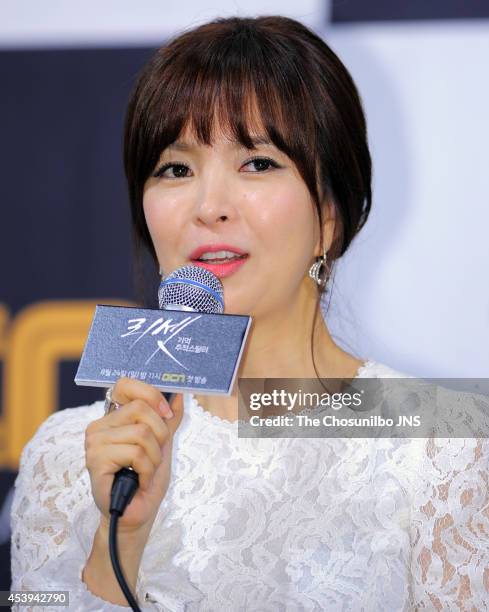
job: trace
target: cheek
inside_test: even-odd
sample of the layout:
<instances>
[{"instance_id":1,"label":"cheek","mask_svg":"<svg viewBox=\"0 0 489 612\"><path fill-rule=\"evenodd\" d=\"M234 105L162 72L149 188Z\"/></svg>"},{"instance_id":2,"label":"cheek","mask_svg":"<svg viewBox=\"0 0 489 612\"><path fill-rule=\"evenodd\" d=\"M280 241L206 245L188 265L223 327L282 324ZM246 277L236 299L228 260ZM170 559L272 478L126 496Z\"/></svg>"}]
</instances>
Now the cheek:
<instances>
[{"instance_id":1,"label":"cheek","mask_svg":"<svg viewBox=\"0 0 489 612\"><path fill-rule=\"evenodd\" d=\"M148 190L144 195L143 200L143 209L146 222L150 233L153 238L162 225L163 207L158 206L158 199L152 191Z\"/></svg>"},{"instance_id":2,"label":"cheek","mask_svg":"<svg viewBox=\"0 0 489 612\"><path fill-rule=\"evenodd\" d=\"M263 245L269 252L280 249L282 258L289 260L297 260L300 267L304 261L308 261L312 256L317 228L314 205L307 190L306 190L294 182L290 184L283 184L270 192L267 197L261 204L253 207L255 212L253 222L255 233L259 234Z\"/></svg>"},{"instance_id":3,"label":"cheek","mask_svg":"<svg viewBox=\"0 0 489 612\"><path fill-rule=\"evenodd\" d=\"M176 227L178 221L178 217L175 213L178 204L170 198L165 198L164 202L156 190L148 189L145 193L143 199L143 207L146 223L158 256L162 257L167 248L173 248L172 243L178 234Z\"/></svg>"}]
</instances>

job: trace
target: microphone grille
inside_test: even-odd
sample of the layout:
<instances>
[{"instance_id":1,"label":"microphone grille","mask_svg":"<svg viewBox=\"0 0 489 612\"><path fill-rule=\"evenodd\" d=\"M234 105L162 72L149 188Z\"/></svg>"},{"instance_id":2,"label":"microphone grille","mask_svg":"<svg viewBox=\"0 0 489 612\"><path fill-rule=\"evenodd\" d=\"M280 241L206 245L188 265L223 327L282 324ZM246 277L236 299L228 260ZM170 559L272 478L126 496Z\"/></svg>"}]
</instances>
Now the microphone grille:
<instances>
[{"instance_id":1,"label":"microphone grille","mask_svg":"<svg viewBox=\"0 0 489 612\"><path fill-rule=\"evenodd\" d=\"M223 287L219 279L214 274L202 267L189 264L181 267L169 274L160 284L158 292L159 309L176 307L206 313L222 313L224 309Z\"/></svg>"}]
</instances>

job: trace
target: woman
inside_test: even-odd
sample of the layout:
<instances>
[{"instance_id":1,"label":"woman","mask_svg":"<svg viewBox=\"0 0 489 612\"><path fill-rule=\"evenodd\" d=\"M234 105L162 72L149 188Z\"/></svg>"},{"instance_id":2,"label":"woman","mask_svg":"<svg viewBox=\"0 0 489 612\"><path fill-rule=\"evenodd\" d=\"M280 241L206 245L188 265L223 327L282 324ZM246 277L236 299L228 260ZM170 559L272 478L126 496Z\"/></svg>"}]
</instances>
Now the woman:
<instances>
[{"instance_id":1,"label":"woman","mask_svg":"<svg viewBox=\"0 0 489 612\"><path fill-rule=\"evenodd\" d=\"M140 381L120 379L111 392L120 409L105 415L102 403L51 415L24 450L13 509L13 589L68 589L75 610L119 610L127 605L113 574L108 555L108 501L114 473L129 464L139 473L141 486L119 522L119 550L126 578L144 610L339 610L482 609L489 592L484 560L487 553L485 454L476 440L428 444L425 440L315 439L246 440L237 438L237 392L229 397L178 396L170 408L158 390ZM319 313L319 301L335 260L343 254L367 219L371 203L371 163L360 99L348 72L328 46L300 23L281 17L218 20L181 35L159 51L143 71L131 99L126 122L125 162L135 233L164 274L188 262L210 268L223 280L226 312L251 314L254 322L240 370L240 378L340 378L396 376L388 367L350 355L334 343ZM449 462L455 447L458 454L456 470Z\"/></svg>"}]
</instances>

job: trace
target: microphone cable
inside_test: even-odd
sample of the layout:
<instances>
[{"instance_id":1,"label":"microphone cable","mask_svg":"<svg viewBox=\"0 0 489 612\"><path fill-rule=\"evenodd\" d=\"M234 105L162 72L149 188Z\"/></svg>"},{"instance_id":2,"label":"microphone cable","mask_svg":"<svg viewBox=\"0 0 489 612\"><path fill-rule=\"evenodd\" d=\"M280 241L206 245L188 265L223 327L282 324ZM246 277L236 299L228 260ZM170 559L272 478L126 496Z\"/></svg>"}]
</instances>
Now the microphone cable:
<instances>
[{"instance_id":1,"label":"microphone cable","mask_svg":"<svg viewBox=\"0 0 489 612\"><path fill-rule=\"evenodd\" d=\"M132 467L124 467L115 474L114 480L112 485L109 512L110 512L109 535L109 552L112 566L117 580L121 589L133 612L142 612L137 603L125 579L119 560L117 541L117 527L118 521L133 498L139 486L139 477ZM163 395L169 404L170 404L174 396L173 392L164 392Z\"/></svg>"},{"instance_id":2,"label":"microphone cable","mask_svg":"<svg viewBox=\"0 0 489 612\"><path fill-rule=\"evenodd\" d=\"M111 491L109 537L109 550L112 566L117 580L133 612L142 612L125 579L119 560L117 544L117 526L119 518L124 512L139 487L139 478L137 473L133 470L129 468L122 468L115 475Z\"/></svg>"}]
</instances>

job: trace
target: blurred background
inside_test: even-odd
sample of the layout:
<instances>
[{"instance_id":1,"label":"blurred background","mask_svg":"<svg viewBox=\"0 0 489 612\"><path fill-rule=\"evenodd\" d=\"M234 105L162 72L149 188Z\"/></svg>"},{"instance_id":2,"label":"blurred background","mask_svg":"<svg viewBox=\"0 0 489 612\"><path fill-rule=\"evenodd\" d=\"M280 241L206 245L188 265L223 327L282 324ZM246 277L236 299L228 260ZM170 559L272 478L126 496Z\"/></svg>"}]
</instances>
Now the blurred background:
<instances>
[{"instance_id":1,"label":"blurred background","mask_svg":"<svg viewBox=\"0 0 489 612\"><path fill-rule=\"evenodd\" d=\"M0 7L0 271L0 591L9 588L9 515L12 489L22 448L51 411L100 400L101 390L76 387L72 381L96 303L130 303L138 299L133 288L128 208L121 159L123 119L128 96L137 74L154 49L176 33L218 16L280 14L298 19L322 36L346 64L359 88L365 106L374 165L374 200L370 220L339 265L326 318L339 344L361 357L375 359L403 372L424 377L489 377L489 152L489 3L475 0L411 0L403 3L386 0L274 0L262 1L188 0L184 3L158 0L93 0L75 1L2 0Z\"/></svg>"}]
</instances>

